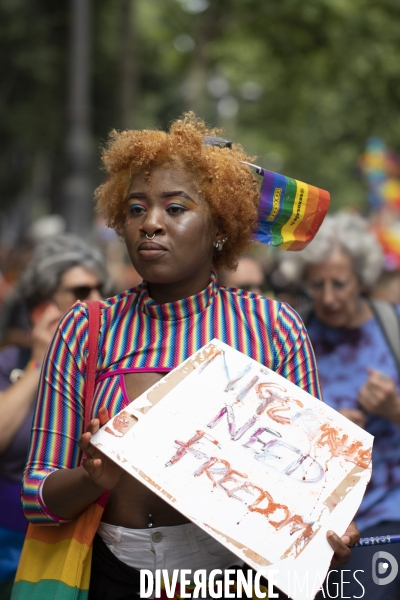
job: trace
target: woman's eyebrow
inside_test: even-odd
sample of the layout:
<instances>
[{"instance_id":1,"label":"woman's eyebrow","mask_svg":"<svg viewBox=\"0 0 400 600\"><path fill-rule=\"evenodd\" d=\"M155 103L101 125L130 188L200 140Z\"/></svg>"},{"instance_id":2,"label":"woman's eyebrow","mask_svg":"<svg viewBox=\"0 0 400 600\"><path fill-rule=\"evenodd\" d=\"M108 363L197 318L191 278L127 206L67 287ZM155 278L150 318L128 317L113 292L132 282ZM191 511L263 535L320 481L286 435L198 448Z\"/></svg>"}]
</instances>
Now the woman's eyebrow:
<instances>
[{"instance_id":1,"label":"woman's eyebrow","mask_svg":"<svg viewBox=\"0 0 400 600\"><path fill-rule=\"evenodd\" d=\"M128 199L141 199L146 198L146 194L141 192L133 192L129 194Z\"/></svg>"},{"instance_id":2,"label":"woman's eyebrow","mask_svg":"<svg viewBox=\"0 0 400 600\"><path fill-rule=\"evenodd\" d=\"M160 195L164 198L167 198L177 196L185 198L194 203L197 204L197 203L194 199L184 192L182 191L173 191L169 192L165 192Z\"/></svg>"}]
</instances>

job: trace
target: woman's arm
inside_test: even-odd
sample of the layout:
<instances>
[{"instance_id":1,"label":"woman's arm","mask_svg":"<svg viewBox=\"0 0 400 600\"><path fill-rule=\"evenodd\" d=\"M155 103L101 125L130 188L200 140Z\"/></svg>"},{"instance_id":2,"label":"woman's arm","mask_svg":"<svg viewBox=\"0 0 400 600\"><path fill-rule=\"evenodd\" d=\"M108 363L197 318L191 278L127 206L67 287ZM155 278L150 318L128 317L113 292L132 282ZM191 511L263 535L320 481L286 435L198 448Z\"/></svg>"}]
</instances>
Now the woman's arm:
<instances>
[{"instance_id":1,"label":"woman's arm","mask_svg":"<svg viewBox=\"0 0 400 600\"><path fill-rule=\"evenodd\" d=\"M113 488L120 480L123 470L91 444L91 437L104 424L109 420L107 409L101 408L98 419L93 419L89 424L86 431L79 440L79 447L87 457L83 462L82 466L72 469L61 469L50 474L44 482L42 493L44 503L49 511L68 520L76 517L105 491Z\"/></svg>"},{"instance_id":2,"label":"woman's arm","mask_svg":"<svg viewBox=\"0 0 400 600\"><path fill-rule=\"evenodd\" d=\"M40 370L29 365L25 369L21 378L4 391L0 392L0 412L1 416L0 423L0 454L8 447L27 416L36 396L40 374Z\"/></svg>"},{"instance_id":3,"label":"woman's arm","mask_svg":"<svg viewBox=\"0 0 400 600\"><path fill-rule=\"evenodd\" d=\"M275 324L275 330L273 334L273 342L275 353L275 360L273 368L278 374L287 379L313 396L322 400L322 395L320 387L315 357L311 343L304 325L298 314L287 304L281 303Z\"/></svg>"},{"instance_id":4,"label":"woman's arm","mask_svg":"<svg viewBox=\"0 0 400 600\"><path fill-rule=\"evenodd\" d=\"M0 453L6 449L12 440L27 416L31 408L36 397L39 382L40 372L40 367L43 361L45 354L53 336L57 325L62 315L55 306L49 306L43 314L32 332L32 348L31 359L24 371L21 378L15 383L11 385L5 390L0 392Z\"/></svg>"},{"instance_id":5,"label":"woman's arm","mask_svg":"<svg viewBox=\"0 0 400 600\"><path fill-rule=\"evenodd\" d=\"M34 523L57 523L63 520L64 515L58 515L46 506L41 494L44 481L49 474L64 469L75 470L80 466L82 453L78 443L84 431L84 398L86 374L86 362L88 351L88 318L86 305L77 304L63 318L53 339L43 365L33 423L29 454L23 480L22 500L25 516ZM83 481L80 469L77 473L66 477L76 477L78 482ZM91 504L89 499L86 505Z\"/></svg>"}]
</instances>

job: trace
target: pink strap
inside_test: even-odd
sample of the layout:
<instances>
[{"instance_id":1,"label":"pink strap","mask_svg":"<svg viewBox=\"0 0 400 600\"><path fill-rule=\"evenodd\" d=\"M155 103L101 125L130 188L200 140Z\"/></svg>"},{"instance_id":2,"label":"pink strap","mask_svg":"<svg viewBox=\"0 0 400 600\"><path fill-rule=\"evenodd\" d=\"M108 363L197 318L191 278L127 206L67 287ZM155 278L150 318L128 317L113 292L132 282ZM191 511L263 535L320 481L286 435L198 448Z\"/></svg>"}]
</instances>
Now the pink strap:
<instances>
[{"instance_id":1,"label":"pink strap","mask_svg":"<svg viewBox=\"0 0 400 600\"><path fill-rule=\"evenodd\" d=\"M98 353L98 340L100 328L100 301L87 300L86 304L88 308L88 321L89 325L88 340L88 353L86 374L85 397L85 409L84 413L85 431L90 419L91 410L95 386L96 372Z\"/></svg>"}]
</instances>

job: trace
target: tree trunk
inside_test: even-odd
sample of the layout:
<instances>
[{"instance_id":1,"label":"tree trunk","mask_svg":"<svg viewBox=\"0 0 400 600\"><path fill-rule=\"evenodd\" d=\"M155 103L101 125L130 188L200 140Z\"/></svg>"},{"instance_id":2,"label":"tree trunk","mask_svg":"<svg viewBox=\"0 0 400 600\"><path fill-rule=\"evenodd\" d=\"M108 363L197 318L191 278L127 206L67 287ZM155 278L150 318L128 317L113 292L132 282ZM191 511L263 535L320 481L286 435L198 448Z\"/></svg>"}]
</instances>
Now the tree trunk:
<instances>
[{"instance_id":1,"label":"tree trunk","mask_svg":"<svg viewBox=\"0 0 400 600\"><path fill-rule=\"evenodd\" d=\"M63 212L66 219L68 230L86 237L91 227L93 216L93 206L92 202L93 188L92 177L93 153L90 118L90 99L91 79L90 75L91 23L91 0L71 0L71 33L70 56L70 71L68 97L68 130L66 144L66 151L68 172L63 191Z\"/></svg>"},{"instance_id":2,"label":"tree trunk","mask_svg":"<svg viewBox=\"0 0 400 600\"><path fill-rule=\"evenodd\" d=\"M136 123L137 92L138 88L138 73L137 50L135 24L135 16L136 0L121 0L121 28L122 36L121 85L120 103L121 117L121 125L123 129L131 129L135 127Z\"/></svg>"}]
</instances>

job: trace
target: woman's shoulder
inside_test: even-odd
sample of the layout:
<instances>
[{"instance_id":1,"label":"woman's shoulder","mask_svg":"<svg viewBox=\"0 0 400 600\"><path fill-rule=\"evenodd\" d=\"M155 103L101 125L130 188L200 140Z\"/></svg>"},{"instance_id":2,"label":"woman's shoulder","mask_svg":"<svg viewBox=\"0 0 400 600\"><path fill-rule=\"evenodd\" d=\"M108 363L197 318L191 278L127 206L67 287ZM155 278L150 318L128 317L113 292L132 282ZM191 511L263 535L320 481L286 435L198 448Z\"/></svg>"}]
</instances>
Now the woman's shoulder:
<instances>
[{"instance_id":1,"label":"woman's shoulder","mask_svg":"<svg viewBox=\"0 0 400 600\"><path fill-rule=\"evenodd\" d=\"M227 301L237 304L239 308L246 309L253 315L268 315L270 320L278 321L282 320L295 323L300 327L304 326L302 320L296 311L287 303L258 294L254 292L247 291L237 288L230 288L220 287L220 292Z\"/></svg>"},{"instance_id":2,"label":"woman's shoulder","mask_svg":"<svg viewBox=\"0 0 400 600\"><path fill-rule=\"evenodd\" d=\"M257 293L233 287L229 287L219 286L219 292L225 297L229 299L235 300L239 300L243 302L268 305L281 304L280 302L270 298Z\"/></svg>"},{"instance_id":3,"label":"woman's shoulder","mask_svg":"<svg viewBox=\"0 0 400 600\"><path fill-rule=\"evenodd\" d=\"M58 330L68 345L72 344L86 342L89 326L89 311L88 306L85 301L77 301L73 306L63 317L60 322ZM136 301L140 291L140 286L137 288L132 288L112 297L98 301L100 312L100 329L103 333L122 315L131 310Z\"/></svg>"},{"instance_id":4,"label":"woman's shoulder","mask_svg":"<svg viewBox=\"0 0 400 600\"><path fill-rule=\"evenodd\" d=\"M111 307L116 305L134 301L140 294L143 289L143 283L136 286L128 289L108 298L104 299L100 301L104 310Z\"/></svg>"}]
</instances>

